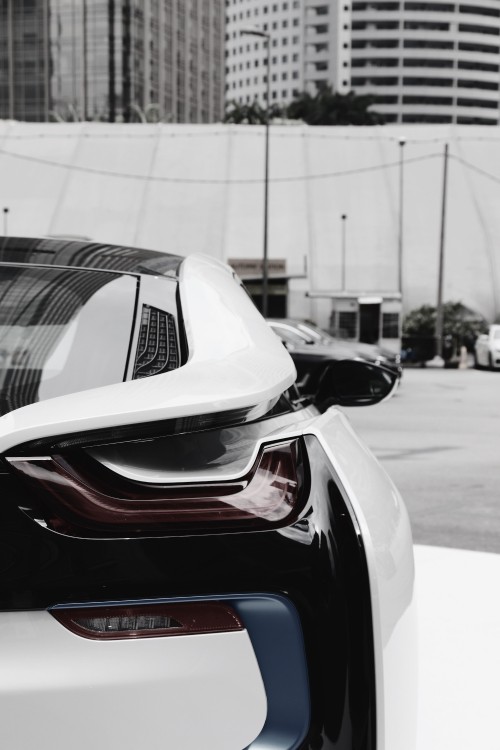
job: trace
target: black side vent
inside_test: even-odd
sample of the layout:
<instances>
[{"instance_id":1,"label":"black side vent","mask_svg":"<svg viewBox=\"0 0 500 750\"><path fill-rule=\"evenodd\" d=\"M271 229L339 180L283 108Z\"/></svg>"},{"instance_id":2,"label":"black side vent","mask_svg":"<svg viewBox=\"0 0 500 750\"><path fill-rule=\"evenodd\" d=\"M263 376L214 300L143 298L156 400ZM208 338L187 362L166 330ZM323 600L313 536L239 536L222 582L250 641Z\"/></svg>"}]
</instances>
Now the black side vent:
<instances>
[{"instance_id":1,"label":"black side vent","mask_svg":"<svg viewBox=\"0 0 500 750\"><path fill-rule=\"evenodd\" d=\"M148 305L143 305L140 330L133 375L133 379L138 379L155 375L175 369L179 367L179 355L174 316L166 312Z\"/></svg>"}]
</instances>

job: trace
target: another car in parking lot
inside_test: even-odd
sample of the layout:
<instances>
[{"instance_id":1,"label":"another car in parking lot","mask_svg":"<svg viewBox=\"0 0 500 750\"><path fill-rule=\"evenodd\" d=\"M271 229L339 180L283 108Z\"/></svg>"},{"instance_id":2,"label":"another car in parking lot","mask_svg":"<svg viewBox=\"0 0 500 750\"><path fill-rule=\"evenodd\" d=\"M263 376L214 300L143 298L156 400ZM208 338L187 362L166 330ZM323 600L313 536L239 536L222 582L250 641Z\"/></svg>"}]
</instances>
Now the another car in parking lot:
<instances>
[{"instance_id":1,"label":"another car in parking lot","mask_svg":"<svg viewBox=\"0 0 500 750\"><path fill-rule=\"evenodd\" d=\"M268 323L285 345L291 356L297 369L297 381L301 390L308 392L316 387L317 381L326 361L332 360L355 359L361 359L385 367L401 378L402 368L399 355L382 349L375 345L335 338L311 323L289 318L281 319L268 319Z\"/></svg>"},{"instance_id":2,"label":"another car in parking lot","mask_svg":"<svg viewBox=\"0 0 500 750\"><path fill-rule=\"evenodd\" d=\"M411 533L407 513L395 487L336 406L378 403L391 394L398 376L386 369L361 361L328 362L307 400L296 390L294 362L251 302L229 267L205 256L183 257L133 248L72 241L0 238L0 633L0 735L4 749L147 750L269 750L410 750L414 747L416 706L414 573Z\"/></svg>"},{"instance_id":3,"label":"another car in parking lot","mask_svg":"<svg viewBox=\"0 0 500 750\"><path fill-rule=\"evenodd\" d=\"M482 334L477 338L474 348L474 361L476 368L486 368L495 369L500 368L500 324L494 324L489 326L488 333Z\"/></svg>"}]
</instances>

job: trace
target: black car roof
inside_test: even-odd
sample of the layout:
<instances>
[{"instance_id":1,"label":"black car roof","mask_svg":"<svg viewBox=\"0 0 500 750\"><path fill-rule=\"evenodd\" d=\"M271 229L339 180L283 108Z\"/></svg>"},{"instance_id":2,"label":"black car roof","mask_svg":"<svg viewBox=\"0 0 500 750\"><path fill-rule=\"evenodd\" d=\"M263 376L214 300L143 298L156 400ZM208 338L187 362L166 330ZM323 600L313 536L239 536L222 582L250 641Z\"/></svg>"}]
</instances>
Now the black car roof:
<instances>
[{"instance_id":1,"label":"black car roof","mask_svg":"<svg viewBox=\"0 0 500 750\"><path fill-rule=\"evenodd\" d=\"M105 244L88 241L80 241L69 239L6 237L0 237L0 262L61 266L78 269L98 269L137 274L176 276L179 265L185 259L181 256L126 246Z\"/></svg>"}]
</instances>

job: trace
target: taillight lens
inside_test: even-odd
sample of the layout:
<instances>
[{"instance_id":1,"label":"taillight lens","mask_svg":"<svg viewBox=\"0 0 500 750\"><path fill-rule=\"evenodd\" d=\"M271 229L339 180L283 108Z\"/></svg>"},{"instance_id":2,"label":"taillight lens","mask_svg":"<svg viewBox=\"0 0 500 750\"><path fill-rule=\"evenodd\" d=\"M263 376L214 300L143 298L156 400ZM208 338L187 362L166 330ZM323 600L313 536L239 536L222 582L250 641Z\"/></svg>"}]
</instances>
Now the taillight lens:
<instances>
[{"instance_id":1,"label":"taillight lens","mask_svg":"<svg viewBox=\"0 0 500 750\"><path fill-rule=\"evenodd\" d=\"M243 629L243 624L232 607L220 602L188 602L168 604L152 604L85 607L53 609L49 612L68 629L78 635L91 639L106 639L110 640L173 636L236 631Z\"/></svg>"},{"instance_id":2,"label":"taillight lens","mask_svg":"<svg viewBox=\"0 0 500 750\"><path fill-rule=\"evenodd\" d=\"M189 533L203 533L276 528L293 523L302 508L304 492L304 450L300 439L290 439L262 446L252 467L246 475L236 480L220 482L172 483L159 485L132 481L110 471L88 458L55 455L50 457L6 458L11 466L32 488L32 509L24 508L34 518L52 530L66 535L86 538L105 537L164 536Z\"/></svg>"}]
</instances>

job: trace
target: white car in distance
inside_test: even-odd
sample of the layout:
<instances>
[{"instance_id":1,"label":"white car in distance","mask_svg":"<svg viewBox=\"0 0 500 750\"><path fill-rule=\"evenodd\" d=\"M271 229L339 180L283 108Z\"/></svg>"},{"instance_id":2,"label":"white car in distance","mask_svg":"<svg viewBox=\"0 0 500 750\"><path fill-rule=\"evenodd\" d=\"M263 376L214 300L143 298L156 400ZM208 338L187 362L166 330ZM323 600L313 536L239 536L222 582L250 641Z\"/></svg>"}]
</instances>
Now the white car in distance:
<instances>
[{"instance_id":1,"label":"white car in distance","mask_svg":"<svg viewBox=\"0 0 500 750\"><path fill-rule=\"evenodd\" d=\"M475 356L475 367L479 369L485 367L495 369L500 367L500 324L495 325L490 325L488 333L480 335L476 341L474 354Z\"/></svg>"}]
</instances>

